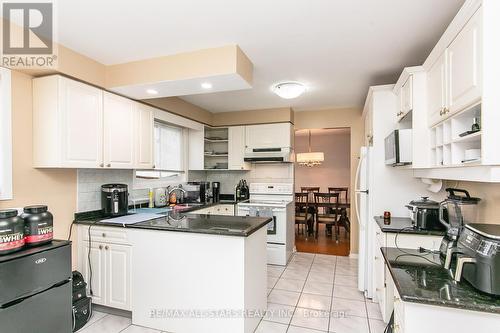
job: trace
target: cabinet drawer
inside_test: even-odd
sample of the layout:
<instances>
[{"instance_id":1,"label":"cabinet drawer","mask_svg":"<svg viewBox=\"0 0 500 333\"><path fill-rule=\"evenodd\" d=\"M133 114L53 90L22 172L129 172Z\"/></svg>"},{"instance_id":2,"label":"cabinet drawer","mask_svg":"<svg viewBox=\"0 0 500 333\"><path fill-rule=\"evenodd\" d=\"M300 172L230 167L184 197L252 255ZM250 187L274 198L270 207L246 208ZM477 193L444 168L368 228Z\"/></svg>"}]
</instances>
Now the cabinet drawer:
<instances>
[{"instance_id":1,"label":"cabinet drawer","mask_svg":"<svg viewBox=\"0 0 500 333\"><path fill-rule=\"evenodd\" d=\"M122 228L116 227L109 227L89 226L85 225L80 227L80 232L82 232L82 239L88 241L89 239L89 233L92 242L101 242L123 244L129 244L128 234L127 231Z\"/></svg>"}]
</instances>

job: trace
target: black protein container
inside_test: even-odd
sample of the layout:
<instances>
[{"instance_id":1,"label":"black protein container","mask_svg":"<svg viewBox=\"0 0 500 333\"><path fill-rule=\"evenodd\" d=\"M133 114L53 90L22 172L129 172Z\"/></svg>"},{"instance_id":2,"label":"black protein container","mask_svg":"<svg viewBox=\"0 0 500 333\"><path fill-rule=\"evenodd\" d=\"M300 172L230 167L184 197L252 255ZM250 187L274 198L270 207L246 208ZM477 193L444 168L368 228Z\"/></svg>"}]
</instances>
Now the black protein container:
<instances>
[{"instance_id":1,"label":"black protein container","mask_svg":"<svg viewBox=\"0 0 500 333\"><path fill-rule=\"evenodd\" d=\"M25 244L24 231L24 220L18 216L18 211L14 209L10 209L8 210L0 210L0 255L8 254L22 249Z\"/></svg>"},{"instance_id":2,"label":"black protein container","mask_svg":"<svg viewBox=\"0 0 500 333\"><path fill-rule=\"evenodd\" d=\"M36 246L52 242L53 236L53 215L48 211L48 207L44 205L34 205L32 206L28 206L24 208L24 213L20 216L24 219L25 241L26 246Z\"/></svg>"}]
</instances>

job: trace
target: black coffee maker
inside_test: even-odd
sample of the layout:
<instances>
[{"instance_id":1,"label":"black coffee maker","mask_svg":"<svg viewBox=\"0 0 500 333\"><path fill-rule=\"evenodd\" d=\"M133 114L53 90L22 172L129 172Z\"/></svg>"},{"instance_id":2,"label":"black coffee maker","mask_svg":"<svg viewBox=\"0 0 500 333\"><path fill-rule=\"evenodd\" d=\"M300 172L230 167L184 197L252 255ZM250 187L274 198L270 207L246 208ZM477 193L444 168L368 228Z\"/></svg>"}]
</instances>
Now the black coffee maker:
<instances>
[{"instance_id":1,"label":"black coffee maker","mask_svg":"<svg viewBox=\"0 0 500 333\"><path fill-rule=\"evenodd\" d=\"M446 200L440 203L439 212L439 220L446 228L446 234L443 238L440 248L440 255L444 262L444 267L449 270L453 257L460 251L457 247L457 242L465 224L473 223L477 221L477 205L481 199L473 197L466 190L451 188L447 188L446 190L449 194Z\"/></svg>"},{"instance_id":2,"label":"black coffee maker","mask_svg":"<svg viewBox=\"0 0 500 333\"><path fill-rule=\"evenodd\" d=\"M116 217L126 215L128 212L128 185L124 184L105 184L101 186L101 203L102 209L104 216Z\"/></svg>"}]
</instances>

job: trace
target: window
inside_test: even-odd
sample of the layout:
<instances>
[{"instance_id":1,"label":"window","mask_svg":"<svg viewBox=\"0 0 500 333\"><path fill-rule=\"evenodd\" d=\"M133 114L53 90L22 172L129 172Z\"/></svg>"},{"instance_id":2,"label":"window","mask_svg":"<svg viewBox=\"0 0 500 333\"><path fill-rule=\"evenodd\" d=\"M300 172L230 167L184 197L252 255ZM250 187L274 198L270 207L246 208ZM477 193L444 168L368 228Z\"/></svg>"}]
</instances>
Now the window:
<instances>
[{"instance_id":1,"label":"window","mask_svg":"<svg viewBox=\"0 0 500 333\"><path fill-rule=\"evenodd\" d=\"M155 124L154 134L155 142L155 170L141 171L136 171L136 177L144 179L161 179L174 181L178 181L185 173L185 141L184 137L185 137L183 128L178 127L166 124L162 122L156 121Z\"/></svg>"},{"instance_id":2,"label":"window","mask_svg":"<svg viewBox=\"0 0 500 333\"><path fill-rule=\"evenodd\" d=\"M5 68L0 68L0 200L5 200L12 199L12 141L11 118L11 71Z\"/></svg>"}]
</instances>

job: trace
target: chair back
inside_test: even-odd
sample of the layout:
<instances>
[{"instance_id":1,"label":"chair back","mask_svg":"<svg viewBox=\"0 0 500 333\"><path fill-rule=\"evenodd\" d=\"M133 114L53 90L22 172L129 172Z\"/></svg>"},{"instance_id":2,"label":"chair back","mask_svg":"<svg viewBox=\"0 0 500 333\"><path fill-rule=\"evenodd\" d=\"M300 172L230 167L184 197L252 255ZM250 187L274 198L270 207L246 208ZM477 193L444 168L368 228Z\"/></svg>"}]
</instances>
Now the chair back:
<instances>
[{"instance_id":1,"label":"chair back","mask_svg":"<svg viewBox=\"0 0 500 333\"><path fill-rule=\"evenodd\" d=\"M348 202L348 187L328 187L328 193L338 193L339 195L339 200L343 200L342 201Z\"/></svg>"}]
</instances>

